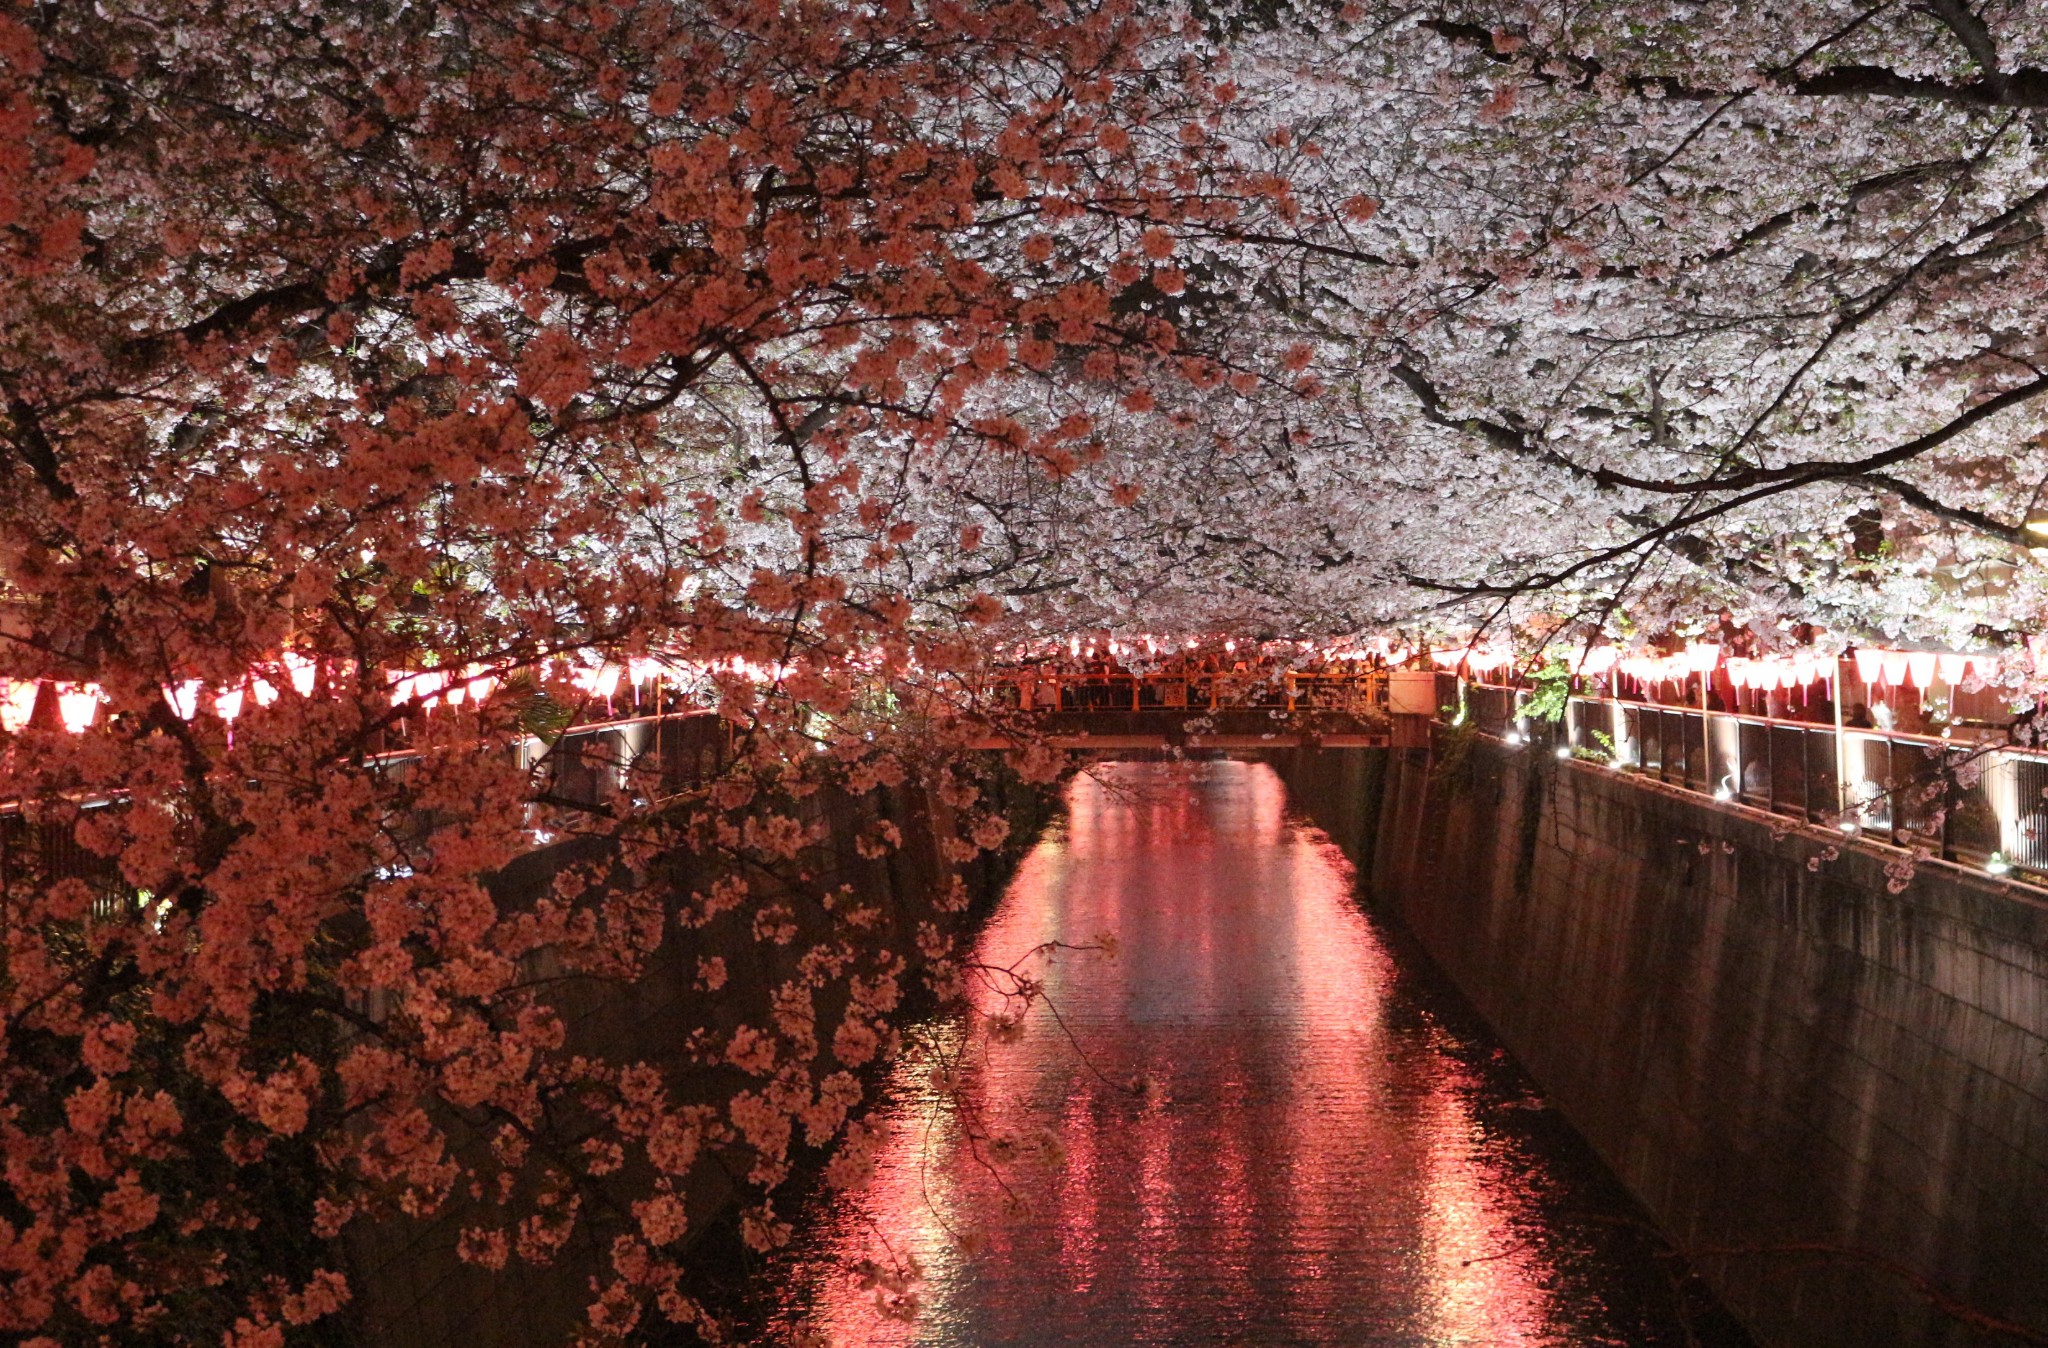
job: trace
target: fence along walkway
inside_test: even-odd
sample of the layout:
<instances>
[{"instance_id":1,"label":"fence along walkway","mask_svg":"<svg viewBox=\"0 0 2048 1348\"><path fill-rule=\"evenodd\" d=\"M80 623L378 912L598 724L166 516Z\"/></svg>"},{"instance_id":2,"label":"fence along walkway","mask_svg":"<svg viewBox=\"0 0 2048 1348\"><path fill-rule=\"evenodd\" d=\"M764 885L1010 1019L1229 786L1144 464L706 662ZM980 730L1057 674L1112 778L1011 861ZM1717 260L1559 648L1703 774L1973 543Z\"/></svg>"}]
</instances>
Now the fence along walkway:
<instances>
[{"instance_id":1,"label":"fence along walkway","mask_svg":"<svg viewBox=\"0 0 2048 1348\"><path fill-rule=\"evenodd\" d=\"M1587 756L1671 785L1796 819L1982 867L1995 875L2018 871L2035 884L2048 879L2048 754L1871 729L1844 728L1742 714L1573 696L1559 725L1547 733L1523 714L1527 689L1468 683L1464 689L1466 716L1480 730L1517 742L1552 745L1561 756Z\"/></svg>"},{"instance_id":2,"label":"fence along walkway","mask_svg":"<svg viewBox=\"0 0 2048 1348\"><path fill-rule=\"evenodd\" d=\"M551 741L528 735L513 747L516 768L541 773L539 804L598 806L611 792L632 785L666 798L713 777L730 761L730 726L713 711L696 710L647 715L571 726ZM95 890L94 915L101 918L116 917L133 905L137 896L121 879L117 858L101 856L75 841L75 817L44 821L30 818L15 804L0 805L0 898L17 889L33 890L67 879L83 880ZM381 755L374 761L383 770L401 775L415 753L401 748ZM78 813L121 806L120 796L79 801Z\"/></svg>"}]
</instances>

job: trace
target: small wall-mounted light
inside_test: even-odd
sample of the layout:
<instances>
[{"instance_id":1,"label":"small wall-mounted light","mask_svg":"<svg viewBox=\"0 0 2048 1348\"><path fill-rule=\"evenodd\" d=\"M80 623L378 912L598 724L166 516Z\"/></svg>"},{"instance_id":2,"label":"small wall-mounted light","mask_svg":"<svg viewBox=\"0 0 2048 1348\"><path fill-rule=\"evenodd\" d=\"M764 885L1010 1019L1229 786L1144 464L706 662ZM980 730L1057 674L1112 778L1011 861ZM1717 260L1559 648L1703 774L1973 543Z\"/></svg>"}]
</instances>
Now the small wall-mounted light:
<instances>
[{"instance_id":1,"label":"small wall-mounted light","mask_svg":"<svg viewBox=\"0 0 2048 1348\"><path fill-rule=\"evenodd\" d=\"M1518 730L1508 730L1503 737L1503 741L1506 745L1519 747L1525 743L1525 738Z\"/></svg>"},{"instance_id":2,"label":"small wall-mounted light","mask_svg":"<svg viewBox=\"0 0 2048 1348\"><path fill-rule=\"evenodd\" d=\"M1987 873L1998 876L2007 875L2013 868L2010 862L2005 858L2001 852L1993 852L1984 865Z\"/></svg>"},{"instance_id":3,"label":"small wall-mounted light","mask_svg":"<svg viewBox=\"0 0 2048 1348\"><path fill-rule=\"evenodd\" d=\"M1853 837L1859 833L1862 825L1856 819L1845 819L1838 826L1841 832L1845 835Z\"/></svg>"},{"instance_id":4,"label":"small wall-mounted light","mask_svg":"<svg viewBox=\"0 0 2048 1348\"><path fill-rule=\"evenodd\" d=\"M1560 745L1556 751L1556 756L1561 760L1569 760L1573 755L1573 751L1569 745Z\"/></svg>"},{"instance_id":5,"label":"small wall-mounted light","mask_svg":"<svg viewBox=\"0 0 2048 1348\"><path fill-rule=\"evenodd\" d=\"M1713 797L1716 801L1726 802L1733 799L1733 792L1726 784L1716 788Z\"/></svg>"}]
</instances>

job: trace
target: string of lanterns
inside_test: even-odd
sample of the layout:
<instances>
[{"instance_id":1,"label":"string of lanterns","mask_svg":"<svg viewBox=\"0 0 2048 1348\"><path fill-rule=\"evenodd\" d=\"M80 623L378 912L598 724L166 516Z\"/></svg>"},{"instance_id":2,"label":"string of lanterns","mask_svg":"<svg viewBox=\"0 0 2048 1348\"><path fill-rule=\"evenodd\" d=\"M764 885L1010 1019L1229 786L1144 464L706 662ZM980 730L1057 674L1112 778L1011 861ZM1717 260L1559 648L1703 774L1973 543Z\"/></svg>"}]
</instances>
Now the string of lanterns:
<instances>
[{"instance_id":1,"label":"string of lanterns","mask_svg":"<svg viewBox=\"0 0 2048 1348\"><path fill-rule=\"evenodd\" d=\"M277 701L285 685L307 699L322 689L321 667L314 661L295 652L253 672L237 684L210 688L198 678L162 685L163 702L181 720L191 721L204 709L231 725L253 705L266 708ZM680 689L723 676L759 683L778 683L790 673L784 664L762 664L736 657L711 663L633 656L623 664L603 660L574 667L566 673L570 684L591 698L610 704L624 683L636 690L660 680ZM0 678L0 732L15 735L27 727L46 687L52 694L59 723L71 734L81 734L93 727L109 699L100 685L95 682ZM473 665L459 671L391 671L386 678L387 697L393 707L417 706L422 711L487 701L504 681L498 673ZM343 682L352 677L353 665L343 664L330 670Z\"/></svg>"},{"instance_id":2,"label":"string of lanterns","mask_svg":"<svg viewBox=\"0 0 2048 1348\"><path fill-rule=\"evenodd\" d=\"M1839 657L1806 651L1781 656L1725 657L1719 644L1700 642L1665 655L1627 654L1611 644L1576 650L1566 662L1575 675L1594 679L1616 674L1644 684L1679 683L1720 669L1737 688L1760 691L1799 689L1835 677ZM663 679L677 687L723 677L778 684L790 671L782 664L761 664L736 657L708 663L637 655L623 662L595 661L568 670L568 682L591 698L610 704L624 683L636 690ZM250 706L268 707L288 685L301 697L312 697L322 684L319 664L290 651L233 686L210 688L194 678L163 686L164 702L180 719L191 720L204 708L231 724ZM1868 687L1932 689L1936 681L1955 688L1972 676L1988 680L1997 672L1998 660L1988 655L1859 647L1851 653L1859 679ZM53 694L57 716L64 729L77 735L93 727L109 698L92 682L0 678L0 732L16 734L28 725L46 685ZM503 681L500 674L473 665L461 671L394 671L387 676L388 696L393 707L417 705L424 711L488 700ZM1483 679L1513 667L1517 658L1508 646L1488 644L1434 650L1427 657L1439 668ZM1101 644L1116 655L1197 646L1193 639L1144 637ZM1362 647L1327 648L1326 658L1356 658L1360 650L1375 650L1391 665L1410 657L1410 651L1379 641ZM1078 655L1085 646L1076 638L1070 643Z\"/></svg>"},{"instance_id":3,"label":"string of lanterns","mask_svg":"<svg viewBox=\"0 0 2048 1348\"><path fill-rule=\"evenodd\" d=\"M1737 688L1760 691L1793 690L1835 678L1839 657L1806 650L1782 656L1743 657L1723 655L1723 647L1714 643L1692 643L1679 652L1662 655L1626 654L1614 646L1597 646L1574 653L1567 662L1574 675L1597 679L1615 673L1644 684L1678 683L1720 669ZM1987 681L1997 673L1998 660L1986 655L1860 647L1852 652L1858 678L1867 686L1929 690L1938 682L1956 688L1972 676ZM1444 649L1432 653L1432 662L1447 670L1464 670L1482 678L1515 663L1511 652L1497 646Z\"/></svg>"}]
</instances>

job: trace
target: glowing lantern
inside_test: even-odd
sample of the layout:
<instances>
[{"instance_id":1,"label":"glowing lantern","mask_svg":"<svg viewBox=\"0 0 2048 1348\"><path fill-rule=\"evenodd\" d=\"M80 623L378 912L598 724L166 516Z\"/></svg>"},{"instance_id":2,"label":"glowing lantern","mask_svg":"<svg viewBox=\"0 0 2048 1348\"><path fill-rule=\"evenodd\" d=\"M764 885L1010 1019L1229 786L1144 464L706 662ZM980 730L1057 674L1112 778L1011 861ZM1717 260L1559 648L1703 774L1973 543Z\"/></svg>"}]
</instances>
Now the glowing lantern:
<instances>
[{"instance_id":1,"label":"glowing lantern","mask_svg":"<svg viewBox=\"0 0 2048 1348\"><path fill-rule=\"evenodd\" d=\"M1937 668L1938 656L1931 652L1913 652L1908 657L1909 670L1914 685L1924 691L1931 686Z\"/></svg>"},{"instance_id":2,"label":"glowing lantern","mask_svg":"<svg viewBox=\"0 0 2048 1348\"><path fill-rule=\"evenodd\" d=\"M1952 687L1960 685L1966 676L1969 664L1968 657L1958 654L1941 654L1938 659L1938 670L1941 680Z\"/></svg>"},{"instance_id":3,"label":"glowing lantern","mask_svg":"<svg viewBox=\"0 0 2048 1348\"><path fill-rule=\"evenodd\" d=\"M291 684L300 697L311 697L316 687L317 667L314 661L296 652L285 652L283 662Z\"/></svg>"},{"instance_id":4,"label":"glowing lantern","mask_svg":"<svg viewBox=\"0 0 2048 1348\"><path fill-rule=\"evenodd\" d=\"M29 680L23 681L0 679L0 729L10 734L17 733L26 726L33 712L40 685L39 681Z\"/></svg>"},{"instance_id":5,"label":"glowing lantern","mask_svg":"<svg viewBox=\"0 0 2048 1348\"><path fill-rule=\"evenodd\" d=\"M1599 677L1611 671L1615 666L1619 658L1619 652L1613 646L1600 646L1585 652L1579 662L1579 673L1589 677Z\"/></svg>"},{"instance_id":6,"label":"glowing lantern","mask_svg":"<svg viewBox=\"0 0 2048 1348\"><path fill-rule=\"evenodd\" d=\"M231 722L240 715L244 705L246 690L238 687L233 689L216 691L214 698L215 713L224 721Z\"/></svg>"},{"instance_id":7,"label":"glowing lantern","mask_svg":"<svg viewBox=\"0 0 2048 1348\"><path fill-rule=\"evenodd\" d=\"M431 710L440 703L442 693L451 680L446 672L426 671L409 674L393 674L391 699L394 706L410 701L418 701L424 710Z\"/></svg>"},{"instance_id":8,"label":"glowing lantern","mask_svg":"<svg viewBox=\"0 0 2048 1348\"><path fill-rule=\"evenodd\" d=\"M255 700L259 706L268 706L273 704L279 696L277 688L260 676L252 676L251 687Z\"/></svg>"},{"instance_id":9,"label":"glowing lantern","mask_svg":"<svg viewBox=\"0 0 2048 1348\"><path fill-rule=\"evenodd\" d=\"M470 674L466 681L466 687L470 697L477 703L481 703L489 698L497 685L498 681L496 675L474 672L476 668L472 666Z\"/></svg>"},{"instance_id":10,"label":"glowing lantern","mask_svg":"<svg viewBox=\"0 0 2048 1348\"><path fill-rule=\"evenodd\" d=\"M1859 679L1867 686L1875 686L1882 680L1883 651L1875 649L1860 647L1855 652L1855 662Z\"/></svg>"},{"instance_id":11,"label":"glowing lantern","mask_svg":"<svg viewBox=\"0 0 2048 1348\"><path fill-rule=\"evenodd\" d=\"M197 713L200 692L203 686L200 680L193 679L183 681L175 685L166 685L164 689L167 703L180 719L189 720Z\"/></svg>"},{"instance_id":12,"label":"glowing lantern","mask_svg":"<svg viewBox=\"0 0 2048 1348\"><path fill-rule=\"evenodd\" d=\"M60 718L66 730L74 734L81 733L92 725L102 698L101 690L94 684L60 684L56 685Z\"/></svg>"},{"instance_id":13,"label":"glowing lantern","mask_svg":"<svg viewBox=\"0 0 2048 1348\"><path fill-rule=\"evenodd\" d=\"M1688 646L1684 653L1685 664L1692 672L1705 673L1715 668L1720 661L1722 647L1717 643L1693 643Z\"/></svg>"},{"instance_id":14,"label":"glowing lantern","mask_svg":"<svg viewBox=\"0 0 2048 1348\"><path fill-rule=\"evenodd\" d=\"M1907 653L1889 650L1882 653L1882 671L1885 683L1895 687L1903 686L1910 670L1910 659Z\"/></svg>"}]
</instances>

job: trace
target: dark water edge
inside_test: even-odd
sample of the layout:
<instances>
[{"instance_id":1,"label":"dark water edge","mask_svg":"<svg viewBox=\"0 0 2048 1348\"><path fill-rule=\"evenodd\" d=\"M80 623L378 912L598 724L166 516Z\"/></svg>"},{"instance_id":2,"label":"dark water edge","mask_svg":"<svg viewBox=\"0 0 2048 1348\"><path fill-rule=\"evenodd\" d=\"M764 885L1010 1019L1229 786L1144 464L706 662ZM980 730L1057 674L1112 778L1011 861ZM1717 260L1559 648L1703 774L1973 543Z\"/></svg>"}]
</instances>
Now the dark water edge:
<instances>
[{"instance_id":1,"label":"dark water edge","mask_svg":"<svg viewBox=\"0 0 2048 1348\"><path fill-rule=\"evenodd\" d=\"M1422 1045L1440 1061L1429 1070L1453 1082L1472 1140L1501 1170L1491 1181L1521 1188L1532 1209L1499 1229L1495 1246L1460 1262L1469 1279L1484 1283L1488 1263L1521 1265L1532 1247L1563 1253L1563 1264L1539 1274L1570 1285L1562 1294L1598 1305L1597 1326L1561 1324L1497 1339L1405 1337L1400 1329L1364 1330L1335 1325L1303 1334L1247 1325L1235 1336L1212 1323L1190 1324L1185 1339L1170 1330L1141 1339L1149 1343L1627 1344L1634 1348L1753 1348L1752 1340L1718 1303L1571 1126L1542 1099L1534 1083L1400 922L1365 898L1347 867L1345 900L1388 959L1378 996L1385 1035L1399 1044ZM817 1185L814 1164L780 1207L797 1222L795 1253L762 1259L739 1244L736 1222L705 1236L695 1257L706 1301L733 1316L742 1342L777 1342L788 1338L793 1312L813 1307L819 1288L835 1278L834 1230L846 1226L847 1197ZM981 1348L982 1343L1076 1343L1048 1322L1041 1338L1011 1322L1003 1334L983 1340L958 1325L923 1323L903 1329L900 1341ZM1288 800L1284 824L1300 847L1335 853L1327 838ZM914 1089L894 1080L875 1103L877 1113L914 1109ZM1040 846L1064 847L1067 839L1056 825ZM883 1337L833 1339L847 1348ZM998 920L1013 900L1006 891Z\"/></svg>"}]
</instances>

